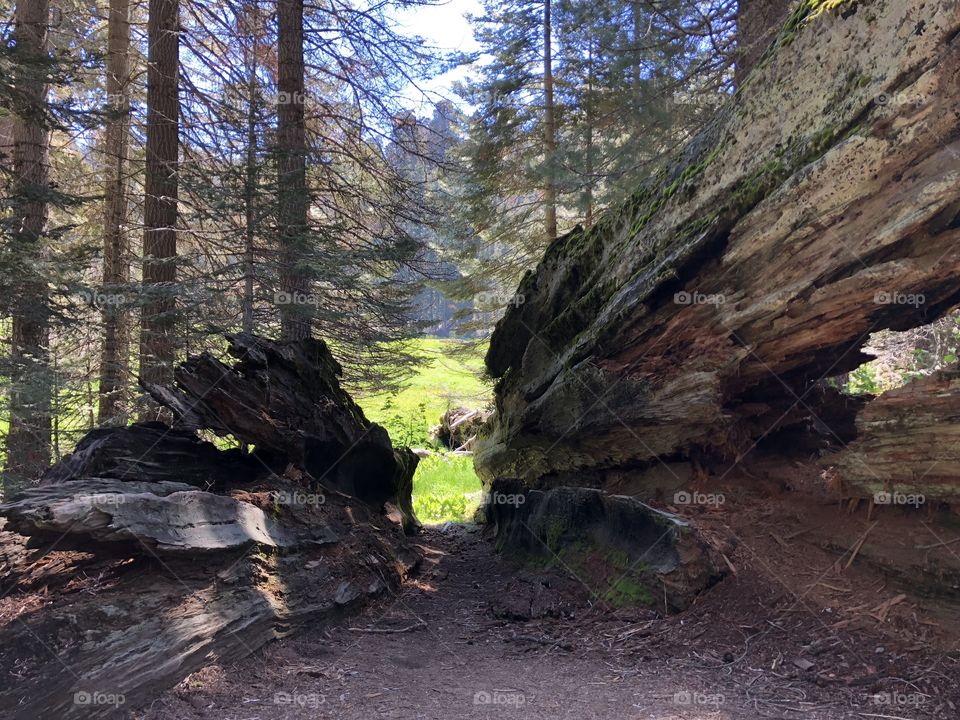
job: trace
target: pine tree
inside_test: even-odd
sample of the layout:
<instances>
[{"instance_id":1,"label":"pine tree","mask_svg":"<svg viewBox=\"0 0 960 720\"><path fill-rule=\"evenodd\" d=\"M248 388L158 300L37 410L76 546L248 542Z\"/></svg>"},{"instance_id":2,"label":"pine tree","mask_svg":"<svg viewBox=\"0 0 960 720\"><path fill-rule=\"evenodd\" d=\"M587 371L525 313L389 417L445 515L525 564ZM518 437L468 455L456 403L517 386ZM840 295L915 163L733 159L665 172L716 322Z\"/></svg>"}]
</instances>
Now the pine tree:
<instances>
[{"instance_id":1,"label":"pine tree","mask_svg":"<svg viewBox=\"0 0 960 720\"><path fill-rule=\"evenodd\" d=\"M143 250L143 290L140 341L140 377L144 382L162 384L171 382L178 343L176 337L176 279L178 200L179 124L180 111L179 92L179 0L150 0L148 26L147 126Z\"/></svg>"},{"instance_id":2,"label":"pine tree","mask_svg":"<svg viewBox=\"0 0 960 720\"><path fill-rule=\"evenodd\" d=\"M130 249L125 227L127 216L127 162L129 143L130 83L129 62L130 41L129 0L110 0L108 22L108 42L106 82L107 99L112 113L104 133L105 168L103 238L103 298L102 307L103 341L100 362L99 393L99 419L101 423L113 419L124 422L127 405L126 390L129 384L129 361L130 327L127 306L130 276Z\"/></svg>"},{"instance_id":3,"label":"pine tree","mask_svg":"<svg viewBox=\"0 0 960 720\"><path fill-rule=\"evenodd\" d=\"M19 103L13 123L12 242L21 260L15 293L10 299L12 320L10 413L4 490L9 493L40 474L50 461L51 402L49 291L43 268L47 255L45 234L48 217L48 161L49 135L44 116L47 94L45 72L48 68L47 39L49 8L47 0L18 0L14 33L15 52L13 85L19 95Z\"/></svg>"},{"instance_id":4,"label":"pine tree","mask_svg":"<svg viewBox=\"0 0 960 720\"><path fill-rule=\"evenodd\" d=\"M628 196L662 157L701 124L729 87L730 54L717 55L715 49L730 41L734 3L724 0L706 4L683 0L618 0L600 5L580 0L486 2L484 15L473 22L485 62L476 66L475 79L461 87L462 97L476 106L463 154L468 178L460 186L464 217L480 235L484 243L469 252L481 260L461 259L473 283L457 282L460 292L495 301L477 308L483 315L518 299L511 294L521 274L537 262L551 239L578 224L592 225L598 213Z\"/></svg>"}]
</instances>

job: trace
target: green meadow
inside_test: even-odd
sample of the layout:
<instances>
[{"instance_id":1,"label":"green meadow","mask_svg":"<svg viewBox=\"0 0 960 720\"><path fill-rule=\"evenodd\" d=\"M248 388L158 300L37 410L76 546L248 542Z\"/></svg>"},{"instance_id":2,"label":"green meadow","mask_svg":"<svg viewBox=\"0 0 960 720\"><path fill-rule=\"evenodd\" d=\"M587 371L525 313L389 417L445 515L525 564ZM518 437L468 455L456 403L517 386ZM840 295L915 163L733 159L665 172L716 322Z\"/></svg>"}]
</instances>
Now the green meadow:
<instances>
[{"instance_id":1,"label":"green meadow","mask_svg":"<svg viewBox=\"0 0 960 720\"><path fill-rule=\"evenodd\" d=\"M415 351L425 361L416 374L396 393L366 395L355 398L369 419L386 427L394 444L429 449L434 454L421 460L414 478L413 505L418 516L423 523L462 522L472 520L480 502L481 486L473 468L472 456L456 456L438 450L429 437L429 430L439 423L441 416L452 407L484 408L492 403L492 384L482 376L484 348L454 340L426 338L417 341Z\"/></svg>"}]
</instances>

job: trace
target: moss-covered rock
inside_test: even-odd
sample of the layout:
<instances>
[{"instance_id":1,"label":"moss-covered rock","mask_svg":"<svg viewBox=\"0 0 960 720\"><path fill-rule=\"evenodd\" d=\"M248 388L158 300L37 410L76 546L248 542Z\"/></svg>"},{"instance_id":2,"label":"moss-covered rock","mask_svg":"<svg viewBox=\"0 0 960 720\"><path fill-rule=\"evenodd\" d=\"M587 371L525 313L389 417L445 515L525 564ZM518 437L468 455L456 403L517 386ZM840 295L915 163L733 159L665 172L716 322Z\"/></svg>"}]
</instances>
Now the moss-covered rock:
<instances>
[{"instance_id":1,"label":"moss-covered rock","mask_svg":"<svg viewBox=\"0 0 960 720\"><path fill-rule=\"evenodd\" d=\"M527 489L517 483L497 482L492 485L487 508L488 518L495 526L498 550L507 556L537 565L555 565L576 575L590 590L595 597L615 607L630 605L655 606L662 610L677 611L687 608L697 595L721 577L721 564L716 561L715 553L686 522L670 514L659 511L632 498L612 495L594 489L563 487L546 492Z\"/></svg>"}]
</instances>

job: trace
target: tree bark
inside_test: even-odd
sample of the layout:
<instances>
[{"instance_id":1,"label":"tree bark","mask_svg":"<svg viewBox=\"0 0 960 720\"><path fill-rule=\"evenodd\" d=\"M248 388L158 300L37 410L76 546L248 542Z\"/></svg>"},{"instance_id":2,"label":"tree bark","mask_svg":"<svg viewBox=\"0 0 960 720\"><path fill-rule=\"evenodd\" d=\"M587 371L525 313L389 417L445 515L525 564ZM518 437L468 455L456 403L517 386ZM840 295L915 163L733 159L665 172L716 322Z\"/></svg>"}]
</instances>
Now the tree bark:
<instances>
[{"instance_id":1,"label":"tree bark","mask_svg":"<svg viewBox=\"0 0 960 720\"><path fill-rule=\"evenodd\" d=\"M557 236L557 194L552 165L556 148L556 136L552 58L551 0L544 0L543 39L544 43L543 58L544 62L543 73L544 105L544 158L546 173L544 187L544 208L546 240L551 243Z\"/></svg>"},{"instance_id":2,"label":"tree bark","mask_svg":"<svg viewBox=\"0 0 960 720\"><path fill-rule=\"evenodd\" d=\"M308 249L307 237L309 201L306 180L306 151L304 101L303 0L278 0L278 96L277 100L278 122L278 214L280 237L280 275L281 291L277 297L281 318L281 330L283 339L301 339L310 336L312 324L307 296L310 288L309 277L302 264Z\"/></svg>"},{"instance_id":3,"label":"tree bark","mask_svg":"<svg viewBox=\"0 0 960 720\"><path fill-rule=\"evenodd\" d=\"M47 31L49 8L47 0L21 0L17 3L14 37L20 72L26 65L33 65L19 81L24 106L15 119L13 129L14 158L13 211L19 219L12 241L29 269L21 280L17 297L11 299L12 330L11 347L12 375L10 389L10 415L4 488L8 495L38 476L49 464L51 425L51 376L49 362L48 288L45 279L32 266L32 261L42 261L46 254L44 233L48 217L48 131L42 121L41 111L46 101L47 88L35 66L47 61Z\"/></svg>"},{"instance_id":4,"label":"tree bark","mask_svg":"<svg viewBox=\"0 0 960 720\"><path fill-rule=\"evenodd\" d=\"M954 365L882 394L869 402L856 416L856 439L840 451L823 457L820 463L836 473L844 497L872 498L876 504L917 506L938 501L957 503L960 499L960 420L956 411L960 404L960 366Z\"/></svg>"},{"instance_id":5,"label":"tree bark","mask_svg":"<svg viewBox=\"0 0 960 720\"><path fill-rule=\"evenodd\" d=\"M147 382L167 383L172 381L177 342L175 336L177 242L176 237L178 192L179 108L178 85L179 65L179 37L178 0L150 0L148 26L147 132L143 254L143 303L140 342L140 377Z\"/></svg>"},{"instance_id":6,"label":"tree bark","mask_svg":"<svg viewBox=\"0 0 960 720\"><path fill-rule=\"evenodd\" d=\"M594 128L595 117L594 100L594 42L592 36L588 39L587 94L584 100L584 109L586 129L585 158L584 211L584 226L588 229L592 227L594 222Z\"/></svg>"},{"instance_id":7,"label":"tree bark","mask_svg":"<svg viewBox=\"0 0 960 720\"><path fill-rule=\"evenodd\" d=\"M129 254L129 240L124 227L127 208L126 177L129 136L129 40L130 36L129 13L129 0L111 0L109 9L107 74L106 83L109 107L113 114L106 128L104 139L106 160L104 217L102 322L104 335L101 355L99 397L99 419L101 423L111 420L125 422L127 409L126 392L128 386L130 329L125 296L130 277Z\"/></svg>"},{"instance_id":8,"label":"tree bark","mask_svg":"<svg viewBox=\"0 0 960 720\"><path fill-rule=\"evenodd\" d=\"M259 176L257 163L258 147L257 122L257 109L259 86L257 71L259 66L258 59L259 42L262 30L258 3L252 2L246 10L242 21L244 38L247 43L244 49L244 60L247 83L247 126L246 169L244 188L245 225L244 240L244 285L242 309L242 331L248 333L254 333L254 308L255 260L257 225L257 187Z\"/></svg>"},{"instance_id":9,"label":"tree bark","mask_svg":"<svg viewBox=\"0 0 960 720\"><path fill-rule=\"evenodd\" d=\"M497 379L496 413L476 446L475 463L484 480L517 479L539 488L572 483L604 488L679 461L701 468L738 462L756 448L781 454L791 451L775 438L803 413L814 428L826 424L828 437L842 436L841 428L818 413L810 395L822 380L852 370L870 358L860 352L872 331L903 330L932 322L960 304L960 187L956 182L960 119L954 111L960 101L960 15L953 0L905 0L871 7L872 13L815 12L813 5L753 73L747 86L717 112L711 124L668 160L631 197L588 230L578 228L557 240L516 292L525 302L509 308L492 335L486 369ZM902 33L921 9L928 20L922 33Z\"/></svg>"},{"instance_id":10,"label":"tree bark","mask_svg":"<svg viewBox=\"0 0 960 720\"><path fill-rule=\"evenodd\" d=\"M737 88L741 87L754 66L770 45L787 20L791 11L796 4L796 0L739 0L737 15L737 46L735 60L734 83Z\"/></svg>"},{"instance_id":11,"label":"tree bark","mask_svg":"<svg viewBox=\"0 0 960 720\"><path fill-rule=\"evenodd\" d=\"M242 318L242 331L249 333L254 332L253 308L254 304L255 247L256 231L256 213L257 153L256 116L255 109L256 89L257 83L254 69L249 75L248 88L249 106L247 120L247 148L245 188L245 238L244 261L244 288Z\"/></svg>"}]
</instances>

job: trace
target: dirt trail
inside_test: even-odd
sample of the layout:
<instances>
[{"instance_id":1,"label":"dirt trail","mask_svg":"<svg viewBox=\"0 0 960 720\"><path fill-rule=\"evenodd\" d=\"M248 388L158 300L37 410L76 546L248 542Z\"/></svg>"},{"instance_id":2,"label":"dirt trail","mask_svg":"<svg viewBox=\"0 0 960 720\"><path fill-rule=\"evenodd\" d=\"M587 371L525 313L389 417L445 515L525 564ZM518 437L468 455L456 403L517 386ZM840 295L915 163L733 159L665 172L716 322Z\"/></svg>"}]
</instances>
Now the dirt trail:
<instances>
[{"instance_id":1,"label":"dirt trail","mask_svg":"<svg viewBox=\"0 0 960 720\"><path fill-rule=\"evenodd\" d=\"M148 707L129 714L138 720L258 720L321 718L353 719L548 718L746 720L765 718L957 718L957 661L933 653L927 658L900 652L890 638L828 632L818 614L782 590L744 571L716 586L686 614L662 619L649 609L611 611L569 574L540 571L537 577L497 556L479 528L428 529L419 540L426 557L422 571L396 595L335 626L302 630L237 663L221 662L196 673ZM792 661L808 657L815 666L802 669Z\"/></svg>"}]
</instances>

